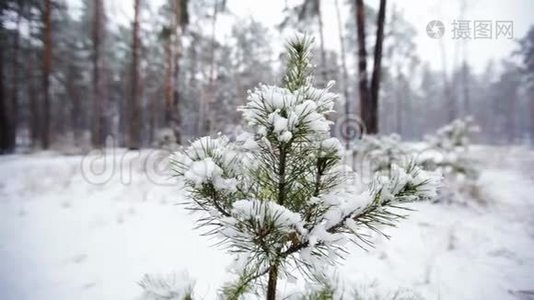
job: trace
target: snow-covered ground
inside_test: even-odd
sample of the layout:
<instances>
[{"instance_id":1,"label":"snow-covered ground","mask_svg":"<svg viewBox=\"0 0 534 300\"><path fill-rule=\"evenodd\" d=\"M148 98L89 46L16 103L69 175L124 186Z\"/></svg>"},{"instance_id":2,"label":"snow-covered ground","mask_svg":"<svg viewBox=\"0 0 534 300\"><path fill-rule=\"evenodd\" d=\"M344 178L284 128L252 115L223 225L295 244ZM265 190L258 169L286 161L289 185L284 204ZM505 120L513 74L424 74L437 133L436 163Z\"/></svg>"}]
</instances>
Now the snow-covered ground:
<instances>
[{"instance_id":1,"label":"snow-covered ground","mask_svg":"<svg viewBox=\"0 0 534 300\"><path fill-rule=\"evenodd\" d=\"M0 156L0 299L114 299L134 299L142 293L137 283L144 273L173 273L186 269L196 281L195 292L200 299L214 299L216 291L228 277L226 267L232 258L213 245L216 241L199 235L194 229L193 219L183 207L175 204L183 201L183 194L173 180L161 175L161 164L155 164L153 152L127 153L117 150L115 164L104 164L95 157L63 156L52 153ZM482 161L481 192L484 203L450 204L421 203L412 206L418 210L397 228L386 229L392 239L376 238L376 248L367 252L355 247L339 269L339 276L354 286L385 291L408 288L426 299L476 300L481 299L534 299L534 152L519 148L478 147L473 154Z\"/></svg>"}]
</instances>

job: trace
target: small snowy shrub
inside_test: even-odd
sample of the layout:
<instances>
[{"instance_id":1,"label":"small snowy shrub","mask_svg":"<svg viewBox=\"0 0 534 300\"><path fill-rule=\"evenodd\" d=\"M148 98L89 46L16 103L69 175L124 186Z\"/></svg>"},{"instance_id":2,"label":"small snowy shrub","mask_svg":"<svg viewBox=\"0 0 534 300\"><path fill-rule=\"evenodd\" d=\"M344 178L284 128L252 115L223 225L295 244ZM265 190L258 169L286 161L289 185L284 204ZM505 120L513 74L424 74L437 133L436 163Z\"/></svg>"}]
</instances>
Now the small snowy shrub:
<instances>
[{"instance_id":1,"label":"small snowy shrub","mask_svg":"<svg viewBox=\"0 0 534 300\"><path fill-rule=\"evenodd\" d=\"M401 137L397 134L393 134L384 136L364 135L357 145L354 150L356 155L359 156L361 163L369 163L370 172L384 172L389 173L393 166L405 163L404 162L412 160L414 156L411 150L402 142Z\"/></svg>"},{"instance_id":2,"label":"small snowy shrub","mask_svg":"<svg viewBox=\"0 0 534 300\"><path fill-rule=\"evenodd\" d=\"M425 137L429 151L425 151L427 155L421 155L419 160L426 170L438 170L444 174L449 189L449 195L443 195L444 197L453 198L457 192L466 193L477 198L478 190L478 181L479 173L476 161L469 157L470 138L474 133L479 132L479 127L475 125L474 121L472 117L468 117L464 119L457 119L441 128L437 130L435 135Z\"/></svg>"},{"instance_id":3,"label":"small snowy shrub","mask_svg":"<svg viewBox=\"0 0 534 300\"><path fill-rule=\"evenodd\" d=\"M390 175L378 174L364 180L354 180L357 175L341 163L344 154L342 145L337 139L330 137L330 123L325 116L332 110L338 95L330 92L331 82L323 90L312 86L310 55L313 41L308 37L299 35L289 41L287 46L288 64L282 87L263 85L248 93L247 103L239 109L252 132L242 134L234 142L225 136L200 138L172 156L172 168L190 192L186 205L198 215L199 227L206 228L206 232L220 237L220 241L236 258L231 268L236 274L236 280L223 288L224 299L236 299L247 293L266 294L266 299L275 300L278 278L295 278L297 271L312 280L327 267L338 261L346 252L347 241L363 246L371 244L366 234L368 229L379 231L381 225L392 225L404 216L398 212L407 203L434 198L442 177L413 165L392 165Z\"/></svg>"}]
</instances>

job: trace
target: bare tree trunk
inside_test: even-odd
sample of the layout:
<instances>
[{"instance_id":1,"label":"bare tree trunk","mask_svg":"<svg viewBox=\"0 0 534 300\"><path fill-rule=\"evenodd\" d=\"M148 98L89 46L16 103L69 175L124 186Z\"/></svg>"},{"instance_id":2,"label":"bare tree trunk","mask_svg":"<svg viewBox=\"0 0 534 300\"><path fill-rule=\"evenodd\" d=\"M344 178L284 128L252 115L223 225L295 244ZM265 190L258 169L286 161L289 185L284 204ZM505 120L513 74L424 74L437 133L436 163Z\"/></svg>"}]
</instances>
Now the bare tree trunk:
<instances>
[{"instance_id":1,"label":"bare tree trunk","mask_svg":"<svg viewBox=\"0 0 534 300\"><path fill-rule=\"evenodd\" d=\"M75 147L80 145L81 130L81 126L80 122L82 113L80 99L80 92L73 82L74 74L74 67L70 61L69 66L67 82L67 95L71 102L71 106L69 114L70 116L70 126L72 130L74 142Z\"/></svg>"},{"instance_id":2,"label":"bare tree trunk","mask_svg":"<svg viewBox=\"0 0 534 300\"><path fill-rule=\"evenodd\" d=\"M396 129L397 133L401 136L403 136L403 118L404 98L403 100L404 94L404 79L402 74L399 69L398 73L396 90L396 122L397 120Z\"/></svg>"},{"instance_id":3,"label":"bare tree trunk","mask_svg":"<svg viewBox=\"0 0 534 300\"><path fill-rule=\"evenodd\" d=\"M12 98L11 104L10 123L10 143L14 150L16 146L17 130L19 119L19 83L20 77L19 73L20 65L19 61L20 45L20 34L21 22L23 10L23 3L19 0L17 3L17 13L15 35L14 48L13 53L12 66L13 78L11 94Z\"/></svg>"},{"instance_id":4,"label":"bare tree trunk","mask_svg":"<svg viewBox=\"0 0 534 300\"><path fill-rule=\"evenodd\" d=\"M39 103L38 94L36 90L35 81L35 70L33 66L36 64L37 59L36 54L33 49L29 48L27 56L27 62L25 65L25 71L27 83L27 91L29 99L30 110L29 119L29 124L32 147L36 147L39 143L39 140L41 136L40 129L41 119L41 115L39 107ZM29 35L34 35L34 24L31 19L28 22L28 27Z\"/></svg>"},{"instance_id":5,"label":"bare tree trunk","mask_svg":"<svg viewBox=\"0 0 534 300\"><path fill-rule=\"evenodd\" d=\"M322 84L326 84L327 82L327 76L326 55L324 41L324 36L323 23L321 9L321 0L316 0L317 2L316 6L317 12L317 16L319 28L320 44L321 69L321 76Z\"/></svg>"},{"instance_id":6,"label":"bare tree trunk","mask_svg":"<svg viewBox=\"0 0 534 300\"><path fill-rule=\"evenodd\" d=\"M128 147L131 149L139 149L141 146L141 116L140 93L140 86L139 88L140 80L139 62L140 50L140 38L139 34L140 26L139 22L140 14L140 0L135 0L134 5L134 17L132 37L132 47L131 84L130 89L131 87L130 119L129 136Z\"/></svg>"},{"instance_id":7,"label":"bare tree trunk","mask_svg":"<svg viewBox=\"0 0 534 300\"><path fill-rule=\"evenodd\" d=\"M11 148L9 134L10 134L8 118L8 106L7 100L5 96L4 76L4 52L3 54L4 47L0 47L0 154L7 153L11 152ZM4 30L3 23L0 19L0 37L2 40L2 45L4 45L4 39L3 32Z\"/></svg>"},{"instance_id":8,"label":"bare tree trunk","mask_svg":"<svg viewBox=\"0 0 534 300\"><path fill-rule=\"evenodd\" d=\"M464 55L464 60L462 65L462 80L464 107L464 114L466 115L470 115L471 111L470 103L469 80L470 79L469 68L466 61L465 62L465 57Z\"/></svg>"},{"instance_id":9,"label":"bare tree trunk","mask_svg":"<svg viewBox=\"0 0 534 300\"><path fill-rule=\"evenodd\" d=\"M165 79L165 111L164 115L165 125L171 128L172 116L173 93L174 87L173 74L174 76L174 64L173 60L175 56L174 51L173 34L171 33L166 42L165 47L166 62ZM175 21L171 21L171 28L173 25ZM174 18L174 14L171 14L171 18Z\"/></svg>"},{"instance_id":10,"label":"bare tree trunk","mask_svg":"<svg viewBox=\"0 0 534 300\"><path fill-rule=\"evenodd\" d=\"M181 54L182 22L181 18L182 0L171 0L171 8L172 12L170 16L170 25L171 31L167 42L166 49L167 62L166 75L165 106L165 122L168 127L171 128L177 141L180 142L181 138L181 120L179 110L180 95L179 90L180 60Z\"/></svg>"},{"instance_id":11,"label":"bare tree trunk","mask_svg":"<svg viewBox=\"0 0 534 300\"><path fill-rule=\"evenodd\" d=\"M367 66L367 57L365 35L365 10L363 0L356 0L356 19L357 31L358 53L358 69L359 85L360 107L360 115L366 130L369 131L370 123L370 96L368 83Z\"/></svg>"},{"instance_id":12,"label":"bare tree trunk","mask_svg":"<svg viewBox=\"0 0 534 300\"><path fill-rule=\"evenodd\" d=\"M99 148L104 147L107 130L106 105L107 101L106 84L104 80L104 74L103 70L104 66L104 43L105 13L104 0L95 0L94 6L93 29L93 57L92 61L93 65L93 110L92 143L94 147Z\"/></svg>"},{"instance_id":13,"label":"bare tree trunk","mask_svg":"<svg viewBox=\"0 0 534 300\"><path fill-rule=\"evenodd\" d=\"M377 25L376 42L374 52L374 63L370 89L371 99L369 109L369 126L367 129L369 134L374 134L378 133L378 105L380 88L381 68L382 50L383 46L384 32L385 16L386 4L386 0L380 0L379 12L378 13Z\"/></svg>"},{"instance_id":14,"label":"bare tree trunk","mask_svg":"<svg viewBox=\"0 0 534 300\"><path fill-rule=\"evenodd\" d=\"M214 123L214 113L212 109L216 99L215 86L215 58L216 36L216 25L219 5L219 1L215 0L214 9L212 19L211 41L210 58L209 81L207 96L203 100L201 112L203 112L203 116L200 121L202 121L205 123L200 123L200 128L205 128L201 132L207 131L209 135L213 129Z\"/></svg>"},{"instance_id":15,"label":"bare tree trunk","mask_svg":"<svg viewBox=\"0 0 534 300\"><path fill-rule=\"evenodd\" d=\"M43 90L43 122L41 132L41 141L43 149L48 149L50 145L50 116L51 106L50 100L51 96L50 91L50 76L52 65L52 30L51 26L52 0L45 0L45 8L43 18L44 29L43 34L43 45L44 49L42 66L43 70L42 78Z\"/></svg>"},{"instance_id":16,"label":"bare tree trunk","mask_svg":"<svg viewBox=\"0 0 534 300\"><path fill-rule=\"evenodd\" d=\"M181 129L181 117L179 108L180 98L179 84L180 68L180 60L182 52L182 19L181 21L182 13L182 5L181 0L173 0L174 8L174 19L173 29L174 41L174 59L173 57L174 62L173 75L174 79L173 90L172 117L172 128L177 142L181 144L181 138L182 134Z\"/></svg>"},{"instance_id":17,"label":"bare tree trunk","mask_svg":"<svg viewBox=\"0 0 534 300\"><path fill-rule=\"evenodd\" d=\"M342 82L343 94L345 102L344 105L344 109L345 119L348 120L350 113L350 105L348 87L348 74L346 60L346 54L343 35L343 28L342 24L341 17L338 0L335 0L335 4L337 20L338 31L340 44L341 64L342 70ZM348 135L345 141L346 147L348 150L350 141Z\"/></svg>"}]
</instances>

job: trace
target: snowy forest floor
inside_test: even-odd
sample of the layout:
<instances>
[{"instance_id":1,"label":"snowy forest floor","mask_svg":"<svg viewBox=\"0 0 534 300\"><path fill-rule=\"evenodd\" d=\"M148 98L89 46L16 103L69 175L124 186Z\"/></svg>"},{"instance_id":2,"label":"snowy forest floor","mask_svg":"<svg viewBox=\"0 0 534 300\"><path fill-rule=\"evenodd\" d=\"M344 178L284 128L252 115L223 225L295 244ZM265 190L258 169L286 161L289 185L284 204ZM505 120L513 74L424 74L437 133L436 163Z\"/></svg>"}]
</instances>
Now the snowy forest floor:
<instances>
[{"instance_id":1,"label":"snowy forest floor","mask_svg":"<svg viewBox=\"0 0 534 300\"><path fill-rule=\"evenodd\" d=\"M144 273L172 273L186 269L196 281L195 294L201 299L214 299L217 291L229 276L226 269L232 258L213 245L216 241L201 236L195 231L193 219L183 207L175 204L183 200L183 192L175 186L157 184L147 176L133 154L126 154L126 163L133 166L132 177L113 171L110 180L101 185L90 184L81 171L81 156L64 156L49 152L27 155L0 156L0 299L10 300L37 299L134 299L142 293L137 283ZM359 289L386 291L409 289L427 299L477 300L482 299L534 299L534 151L518 147L484 147L476 147L472 154L481 161L482 173L480 178L482 203L461 199L453 203L419 203L412 206L416 211L396 228L386 229L392 239L375 237L376 249L365 251L353 246L347 259L339 268L339 276Z\"/></svg>"}]
</instances>

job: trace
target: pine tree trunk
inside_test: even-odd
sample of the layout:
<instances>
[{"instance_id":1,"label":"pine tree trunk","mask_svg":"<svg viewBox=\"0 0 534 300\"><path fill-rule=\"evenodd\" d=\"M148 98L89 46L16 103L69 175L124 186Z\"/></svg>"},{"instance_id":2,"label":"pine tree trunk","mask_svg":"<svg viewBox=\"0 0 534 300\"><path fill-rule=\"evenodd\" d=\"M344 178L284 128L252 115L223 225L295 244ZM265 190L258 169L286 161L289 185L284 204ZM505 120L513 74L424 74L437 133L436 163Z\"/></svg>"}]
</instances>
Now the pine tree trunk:
<instances>
[{"instance_id":1,"label":"pine tree trunk","mask_svg":"<svg viewBox=\"0 0 534 300\"><path fill-rule=\"evenodd\" d=\"M268 276L268 282L266 300L275 300L276 298L276 292L278 276L278 268L279 268L278 264L273 264L270 268Z\"/></svg>"},{"instance_id":2,"label":"pine tree trunk","mask_svg":"<svg viewBox=\"0 0 534 300\"><path fill-rule=\"evenodd\" d=\"M52 30L51 26L52 0L45 0L45 8L43 18L44 29L43 36L43 45L44 49L43 54L43 62L42 66L43 70L42 78L43 98L43 114L41 134L42 149L48 149L50 145L50 118L51 106L50 100L51 96L50 91L50 76L52 65Z\"/></svg>"},{"instance_id":3,"label":"pine tree trunk","mask_svg":"<svg viewBox=\"0 0 534 300\"><path fill-rule=\"evenodd\" d=\"M386 7L386 0L380 0L379 12L378 13L377 27L376 42L374 52L374 62L370 93L371 93L371 99L369 107L369 118L368 133L373 134L378 133L378 104L380 88L381 70L382 49L384 36L385 13Z\"/></svg>"},{"instance_id":4,"label":"pine tree trunk","mask_svg":"<svg viewBox=\"0 0 534 300\"><path fill-rule=\"evenodd\" d=\"M350 105L348 87L348 74L346 60L346 54L343 35L343 28L342 24L341 17L338 0L335 0L335 4L337 20L338 31L339 35L341 60L342 67L343 89L343 93L345 100L344 111L345 115L345 119L348 120L350 113ZM349 147L349 139L348 135L345 141L347 150Z\"/></svg>"},{"instance_id":5,"label":"pine tree trunk","mask_svg":"<svg viewBox=\"0 0 534 300\"><path fill-rule=\"evenodd\" d=\"M182 13L181 9L183 8L182 0L171 0L171 8L172 12L170 16L170 25L171 31L166 44L165 50L166 54L165 93L165 120L166 126L172 130L178 143L181 141L181 118L179 110L180 94L179 88L180 76L181 41L182 39Z\"/></svg>"},{"instance_id":6,"label":"pine tree trunk","mask_svg":"<svg viewBox=\"0 0 534 300\"><path fill-rule=\"evenodd\" d=\"M370 123L370 97L368 84L367 65L366 57L367 58L365 38L365 10L363 0L356 0L356 19L357 31L358 53L358 69L359 85L360 107L360 115L367 132L369 132L371 126Z\"/></svg>"},{"instance_id":7,"label":"pine tree trunk","mask_svg":"<svg viewBox=\"0 0 534 300\"><path fill-rule=\"evenodd\" d=\"M94 147L99 148L103 147L105 144L107 121L105 116L106 112L105 110L106 96L104 77L103 75L104 61L103 45L104 39L104 28L105 16L103 0L96 0L94 4L93 33L93 106L94 104L93 110L92 143Z\"/></svg>"},{"instance_id":8,"label":"pine tree trunk","mask_svg":"<svg viewBox=\"0 0 534 300\"><path fill-rule=\"evenodd\" d=\"M32 147L37 147L41 135L40 131L41 117L39 106L38 95L36 91L34 70L33 66L37 60L34 53L29 49L28 62L26 66L27 93L28 93L30 108L29 122ZM31 21L28 27L31 35L32 28Z\"/></svg>"},{"instance_id":9,"label":"pine tree trunk","mask_svg":"<svg viewBox=\"0 0 534 300\"><path fill-rule=\"evenodd\" d=\"M174 84L173 80L174 68L173 57L174 59L174 54L172 34L171 34L166 42L165 47L166 62L165 79L165 111L164 115L165 125L171 128L172 116L172 110L173 96ZM170 18L174 18L173 13ZM175 22L171 21L171 28L173 23Z\"/></svg>"},{"instance_id":10,"label":"pine tree trunk","mask_svg":"<svg viewBox=\"0 0 534 300\"><path fill-rule=\"evenodd\" d=\"M403 101L403 78L402 74L398 71L397 84L397 85L395 89L396 91L396 122L397 120L396 129L397 133L401 136L403 136Z\"/></svg>"},{"instance_id":11,"label":"pine tree trunk","mask_svg":"<svg viewBox=\"0 0 534 300\"><path fill-rule=\"evenodd\" d=\"M8 108L7 104L7 100L5 96L4 76L4 52L3 54L4 47L0 47L0 154L6 153L10 152L9 133L8 113L7 112ZM4 29L2 21L0 19L0 37L3 42L3 33Z\"/></svg>"},{"instance_id":12,"label":"pine tree trunk","mask_svg":"<svg viewBox=\"0 0 534 300\"><path fill-rule=\"evenodd\" d=\"M202 103L204 110L204 117L201 119L204 119L204 124L200 124L202 128L210 134L213 128L215 116L214 117L213 105L215 102L216 97L215 88L215 58L216 36L216 27L219 4L219 0L216 0L214 4L214 9L212 19L210 58L209 81L208 90L206 99L203 99L204 103Z\"/></svg>"},{"instance_id":13,"label":"pine tree trunk","mask_svg":"<svg viewBox=\"0 0 534 300\"><path fill-rule=\"evenodd\" d=\"M319 27L320 45L321 69L321 78L322 84L326 84L327 82L327 75L326 56L326 52L324 42L324 38L323 23L321 9L321 0L316 0L317 2L316 6L317 12L318 23Z\"/></svg>"},{"instance_id":14,"label":"pine tree trunk","mask_svg":"<svg viewBox=\"0 0 534 300\"><path fill-rule=\"evenodd\" d=\"M134 17L132 37L132 52L131 79L130 112L130 119L129 136L128 147L131 149L139 149L141 145L141 118L140 95L140 83L139 64L140 40L139 33L140 27L139 23L140 13L140 0L135 0L134 5Z\"/></svg>"},{"instance_id":15,"label":"pine tree trunk","mask_svg":"<svg viewBox=\"0 0 534 300\"><path fill-rule=\"evenodd\" d=\"M17 3L18 8L17 14L15 34L15 40L12 63L13 80L11 93L12 99L11 107L10 144L14 151L16 145L17 131L19 115L19 76L20 63L19 65L20 42L20 31L22 15L22 1L18 0Z\"/></svg>"},{"instance_id":16,"label":"pine tree trunk","mask_svg":"<svg viewBox=\"0 0 534 300\"><path fill-rule=\"evenodd\" d=\"M174 16L175 23L173 28L174 40L174 45L175 49L174 54L174 64L173 73L174 81L173 92L172 115L172 128L177 142L180 143L181 141L181 118L179 109L180 95L179 87L180 65L180 60L182 52L182 42L181 44L182 36L182 19L181 21L182 11L181 13L182 5L181 0L172 1L175 4L174 11L175 18Z\"/></svg>"}]
</instances>

